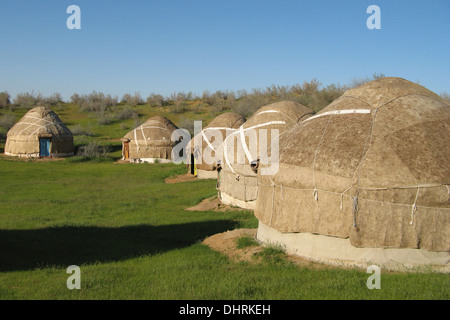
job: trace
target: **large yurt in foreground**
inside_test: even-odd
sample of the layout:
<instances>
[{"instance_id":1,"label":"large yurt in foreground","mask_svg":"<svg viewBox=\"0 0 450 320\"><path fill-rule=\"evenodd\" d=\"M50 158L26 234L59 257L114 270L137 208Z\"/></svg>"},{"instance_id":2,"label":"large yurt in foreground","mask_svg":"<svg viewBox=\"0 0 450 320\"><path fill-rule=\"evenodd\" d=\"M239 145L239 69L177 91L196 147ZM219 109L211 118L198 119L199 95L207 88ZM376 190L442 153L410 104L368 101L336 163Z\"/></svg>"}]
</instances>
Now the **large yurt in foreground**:
<instances>
[{"instance_id":1,"label":"large yurt in foreground","mask_svg":"<svg viewBox=\"0 0 450 320\"><path fill-rule=\"evenodd\" d=\"M27 112L8 132L5 147L5 155L24 157L65 157L74 155L74 147L73 136L71 132L53 111L45 107L36 107Z\"/></svg>"},{"instance_id":2,"label":"large yurt in foreground","mask_svg":"<svg viewBox=\"0 0 450 320\"><path fill-rule=\"evenodd\" d=\"M154 116L136 128L126 134L122 139L122 159L134 163L143 163L141 162L153 163L157 162L162 163L166 163L171 162L171 158L172 148L176 145L177 141L172 141L172 134L178 127L165 117L159 116Z\"/></svg>"},{"instance_id":3,"label":"large yurt in foreground","mask_svg":"<svg viewBox=\"0 0 450 320\"><path fill-rule=\"evenodd\" d=\"M245 123L246 119L242 116L232 112L226 112L216 117L198 134L190 141L187 147L189 170L190 174L194 174L200 179L217 179L218 177L216 163L217 165L217 158L222 160L223 151L222 151L224 139L231 133L238 129L241 125Z\"/></svg>"},{"instance_id":4,"label":"large yurt in foreground","mask_svg":"<svg viewBox=\"0 0 450 320\"><path fill-rule=\"evenodd\" d=\"M436 94L419 85L400 78L389 77L376 80L347 91L340 97L316 115L307 119L282 136L279 141L280 164L278 172L272 175L258 175L259 189L255 212L259 222L257 237L261 242L281 245L288 251L313 260L335 264L352 264L358 266L373 264L393 269L432 265L440 270L449 271L450 249L450 105Z\"/></svg>"},{"instance_id":5,"label":"large yurt in foreground","mask_svg":"<svg viewBox=\"0 0 450 320\"><path fill-rule=\"evenodd\" d=\"M242 125L225 139L223 147L223 162L220 163L218 183L218 187L219 197L223 203L243 208L253 209L256 202L258 190L258 182L256 173L258 169L260 153L264 153L270 147L271 141L286 131L315 113L311 109L295 102L289 101L282 101L268 105L262 107L254 114Z\"/></svg>"}]
</instances>

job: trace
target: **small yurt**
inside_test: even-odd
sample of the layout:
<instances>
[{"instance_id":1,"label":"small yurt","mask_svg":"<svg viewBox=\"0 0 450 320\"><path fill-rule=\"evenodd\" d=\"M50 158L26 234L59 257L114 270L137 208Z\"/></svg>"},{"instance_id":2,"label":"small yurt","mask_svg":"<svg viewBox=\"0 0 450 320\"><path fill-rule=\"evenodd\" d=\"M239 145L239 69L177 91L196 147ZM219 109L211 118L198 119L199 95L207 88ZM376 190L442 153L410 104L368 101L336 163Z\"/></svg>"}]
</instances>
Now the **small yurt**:
<instances>
[{"instance_id":1,"label":"small yurt","mask_svg":"<svg viewBox=\"0 0 450 320\"><path fill-rule=\"evenodd\" d=\"M126 134L122 139L122 159L134 163L141 163L145 162L150 163L166 163L171 162L171 157L172 149L176 144L178 142L172 141L172 134L178 127L167 118L160 116L154 116L136 128Z\"/></svg>"},{"instance_id":2,"label":"small yurt","mask_svg":"<svg viewBox=\"0 0 450 320\"><path fill-rule=\"evenodd\" d=\"M187 153L191 156L188 158L189 172L196 175L200 179L217 179L218 177L216 164L218 159L223 159L223 142L226 137L240 127L245 122L245 118L242 116L232 112L226 112L214 118L205 128L191 140L187 147Z\"/></svg>"},{"instance_id":3,"label":"small yurt","mask_svg":"<svg viewBox=\"0 0 450 320\"><path fill-rule=\"evenodd\" d=\"M316 115L305 120L279 139L279 170L273 175L258 175L259 189L255 211L259 223L257 238L263 242L282 246L289 252L317 261L335 264L350 264L363 267L373 264L391 269L410 268L426 265L449 271L450 252L450 105L436 94L419 85L401 78L388 77L379 79L349 90Z\"/></svg>"},{"instance_id":4,"label":"small yurt","mask_svg":"<svg viewBox=\"0 0 450 320\"><path fill-rule=\"evenodd\" d=\"M73 136L71 132L53 111L45 107L36 107L27 112L8 132L5 147L5 155L24 157L62 157L73 156L74 152L74 147Z\"/></svg>"},{"instance_id":5,"label":"small yurt","mask_svg":"<svg viewBox=\"0 0 450 320\"><path fill-rule=\"evenodd\" d=\"M219 197L223 203L243 208L253 209L255 204L258 191L258 185L257 174L260 154L265 152L270 145L271 141L300 122L314 114L311 109L293 101L282 101L262 107L254 114L241 126L224 140L223 151L223 162L220 162L218 182L218 189Z\"/></svg>"}]
</instances>

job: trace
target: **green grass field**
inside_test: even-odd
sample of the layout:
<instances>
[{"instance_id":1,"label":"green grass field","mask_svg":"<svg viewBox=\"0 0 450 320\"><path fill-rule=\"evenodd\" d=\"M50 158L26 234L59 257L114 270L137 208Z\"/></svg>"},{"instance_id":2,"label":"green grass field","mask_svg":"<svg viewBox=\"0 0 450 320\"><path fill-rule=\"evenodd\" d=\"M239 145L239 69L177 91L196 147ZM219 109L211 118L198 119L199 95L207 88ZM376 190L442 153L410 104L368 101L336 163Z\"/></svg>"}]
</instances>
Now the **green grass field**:
<instances>
[{"instance_id":1,"label":"green grass field","mask_svg":"<svg viewBox=\"0 0 450 320\"><path fill-rule=\"evenodd\" d=\"M116 121L108 125L98 125L92 114L80 112L70 103L55 111L68 126L81 126L92 130L93 136L75 136L76 147L94 141L110 146L110 157L103 161L80 161L77 157L54 161L22 160L0 156L0 299L276 299L450 299L450 279L448 275L431 273L411 274L382 272L380 290L369 290L366 285L369 274L363 271L326 268L301 267L289 262L279 250L266 249L258 263L236 262L200 243L208 236L236 228L256 228L257 220L250 211L210 212L184 211L202 200L216 194L215 181L200 180L174 184L164 184L164 178L185 173L184 165L116 164L112 161L121 157L120 138L133 127L133 120ZM137 110L142 120L156 114L166 115L176 123L180 118L211 120L212 114L187 112L170 116L167 110L139 106ZM72 264L81 268L81 290L69 290L66 285L67 269ZM243 239L238 245L242 247L257 245L252 241ZM27 110L18 109L14 111L16 122ZM0 143L0 153L4 147L4 138Z\"/></svg>"},{"instance_id":2,"label":"green grass field","mask_svg":"<svg viewBox=\"0 0 450 320\"><path fill-rule=\"evenodd\" d=\"M215 181L194 181L166 185L162 179L185 172L184 165L115 164L111 162L94 162L74 163L67 160L47 162L24 161L2 158L0 162L0 193L1 197L0 216L0 299L254 299L448 299L450 295L449 276L441 274L413 274L391 273L382 274L380 290L370 290L365 286L369 274L355 270L327 269L321 270L297 266L289 262L276 250L266 253L276 255L277 259L264 259L259 263L235 262L199 242L207 236L235 228L255 228L258 222L250 211L217 212L192 212L183 210L215 194ZM81 290L68 290L66 268L71 265L78 265L81 270Z\"/></svg>"}]
</instances>

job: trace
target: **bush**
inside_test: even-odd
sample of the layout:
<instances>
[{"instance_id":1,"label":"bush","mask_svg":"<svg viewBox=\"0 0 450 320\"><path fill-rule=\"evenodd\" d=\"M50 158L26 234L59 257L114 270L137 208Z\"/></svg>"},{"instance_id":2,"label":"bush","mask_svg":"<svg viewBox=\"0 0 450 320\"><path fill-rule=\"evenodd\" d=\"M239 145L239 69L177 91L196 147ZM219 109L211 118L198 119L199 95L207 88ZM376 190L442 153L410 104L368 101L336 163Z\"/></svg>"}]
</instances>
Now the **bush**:
<instances>
[{"instance_id":1,"label":"bush","mask_svg":"<svg viewBox=\"0 0 450 320\"><path fill-rule=\"evenodd\" d=\"M117 114L117 120L121 120L134 119L137 117L138 117L138 112L130 108L126 108L122 110Z\"/></svg>"},{"instance_id":2,"label":"bush","mask_svg":"<svg viewBox=\"0 0 450 320\"><path fill-rule=\"evenodd\" d=\"M44 98L45 103L49 104L50 105L54 106L58 105L59 106L63 103L63 99L61 95L62 94L55 92L57 93L53 93L51 96Z\"/></svg>"},{"instance_id":3,"label":"bush","mask_svg":"<svg viewBox=\"0 0 450 320\"><path fill-rule=\"evenodd\" d=\"M0 108L5 108L10 106L11 104L10 100L10 96L8 92L0 92Z\"/></svg>"},{"instance_id":4,"label":"bush","mask_svg":"<svg viewBox=\"0 0 450 320\"><path fill-rule=\"evenodd\" d=\"M27 93L19 93L14 100L14 104L18 106L20 106L26 109L30 109L37 106L41 106L45 105L45 101L41 94L40 93L36 94L35 95L32 91L31 93L25 92Z\"/></svg>"},{"instance_id":5,"label":"bush","mask_svg":"<svg viewBox=\"0 0 450 320\"><path fill-rule=\"evenodd\" d=\"M110 158L108 154L111 150L109 146L105 146L101 145L96 142L91 142L86 145L83 145L78 148L77 156L82 157L87 159L85 160L94 160L92 159L101 160L106 160Z\"/></svg>"},{"instance_id":6,"label":"bush","mask_svg":"<svg viewBox=\"0 0 450 320\"><path fill-rule=\"evenodd\" d=\"M136 106L144 103L143 99L141 97L140 93L137 92L133 95L131 95L127 93L123 95L121 102L121 103L126 104L133 106Z\"/></svg>"},{"instance_id":7,"label":"bush","mask_svg":"<svg viewBox=\"0 0 450 320\"><path fill-rule=\"evenodd\" d=\"M156 94L151 94L147 99L147 103L148 103L150 107L155 106L161 107L162 106L167 105L167 103L162 95Z\"/></svg>"},{"instance_id":8,"label":"bush","mask_svg":"<svg viewBox=\"0 0 450 320\"><path fill-rule=\"evenodd\" d=\"M114 120L113 116L110 114L103 111L101 111L97 113L97 123L100 125L107 125L111 124Z\"/></svg>"},{"instance_id":9,"label":"bush","mask_svg":"<svg viewBox=\"0 0 450 320\"><path fill-rule=\"evenodd\" d=\"M113 106L117 105L118 101L117 96L112 97L110 94L106 95L100 92L93 91L91 94L85 95L73 94L71 97L71 102L79 106L80 111L87 112L103 112Z\"/></svg>"}]
</instances>

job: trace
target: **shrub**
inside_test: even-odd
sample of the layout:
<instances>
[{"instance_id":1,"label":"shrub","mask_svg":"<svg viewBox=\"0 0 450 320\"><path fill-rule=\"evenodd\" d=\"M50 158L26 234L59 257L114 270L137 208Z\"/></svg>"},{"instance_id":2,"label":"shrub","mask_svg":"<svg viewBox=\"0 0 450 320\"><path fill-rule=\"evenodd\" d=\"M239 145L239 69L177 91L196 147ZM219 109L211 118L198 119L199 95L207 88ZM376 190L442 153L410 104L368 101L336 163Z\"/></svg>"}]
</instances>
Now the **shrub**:
<instances>
[{"instance_id":1,"label":"shrub","mask_svg":"<svg viewBox=\"0 0 450 320\"><path fill-rule=\"evenodd\" d=\"M0 108L5 108L10 106L11 104L10 100L10 96L8 92L0 92Z\"/></svg>"},{"instance_id":2,"label":"shrub","mask_svg":"<svg viewBox=\"0 0 450 320\"><path fill-rule=\"evenodd\" d=\"M138 117L138 112L130 108L126 108L122 110L117 114L117 120L121 120L134 119L137 115Z\"/></svg>"},{"instance_id":3,"label":"shrub","mask_svg":"<svg viewBox=\"0 0 450 320\"><path fill-rule=\"evenodd\" d=\"M52 105L59 105L63 102L63 98L62 98L61 94L56 92L57 93L53 93L51 96L44 98L45 103Z\"/></svg>"},{"instance_id":4,"label":"shrub","mask_svg":"<svg viewBox=\"0 0 450 320\"><path fill-rule=\"evenodd\" d=\"M149 105L150 106L156 106L160 107L167 104L167 102L165 101L163 96L158 94L152 94L148 97L147 98L147 102Z\"/></svg>"},{"instance_id":5,"label":"shrub","mask_svg":"<svg viewBox=\"0 0 450 320\"><path fill-rule=\"evenodd\" d=\"M100 92L93 91L91 94L85 95L73 94L71 97L71 102L79 106L80 111L87 112L103 112L113 106L117 105L118 101L117 96L112 97L110 94L106 95Z\"/></svg>"},{"instance_id":6,"label":"shrub","mask_svg":"<svg viewBox=\"0 0 450 320\"><path fill-rule=\"evenodd\" d=\"M86 145L83 145L78 148L77 156L82 157L89 159L93 159L108 158L108 153L111 151L109 146L105 146L101 145L96 142L91 142Z\"/></svg>"},{"instance_id":7,"label":"shrub","mask_svg":"<svg viewBox=\"0 0 450 320\"><path fill-rule=\"evenodd\" d=\"M27 93L19 93L14 100L14 104L22 107L26 109L30 109L36 106L41 106L45 104L45 103L44 99L40 93L36 94L35 95L32 91L31 93L25 92Z\"/></svg>"},{"instance_id":8,"label":"shrub","mask_svg":"<svg viewBox=\"0 0 450 320\"><path fill-rule=\"evenodd\" d=\"M129 94L128 93L124 94L122 98L121 103L126 104L133 106L136 106L144 103L144 102L139 92L137 92L133 95Z\"/></svg>"},{"instance_id":9,"label":"shrub","mask_svg":"<svg viewBox=\"0 0 450 320\"><path fill-rule=\"evenodd\" d=\"M111 124L114 120L114 118L111 114L104 111L100 111L98 112L97 113L97 120L98 124L103 125L107 125Z\"/></svg>"}]
</instances>

